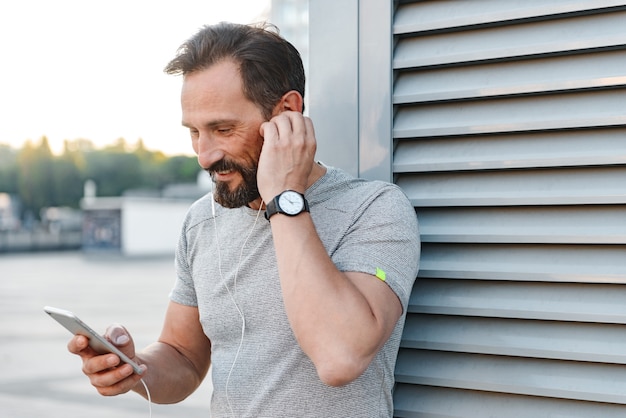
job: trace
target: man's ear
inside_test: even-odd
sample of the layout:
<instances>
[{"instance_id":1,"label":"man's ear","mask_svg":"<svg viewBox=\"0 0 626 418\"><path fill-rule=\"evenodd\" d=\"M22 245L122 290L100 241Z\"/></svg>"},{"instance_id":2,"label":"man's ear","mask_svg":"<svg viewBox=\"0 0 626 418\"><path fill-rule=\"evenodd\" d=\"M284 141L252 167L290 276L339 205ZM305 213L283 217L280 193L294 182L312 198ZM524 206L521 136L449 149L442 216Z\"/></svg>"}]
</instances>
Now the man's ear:
<instances>
[{"instance_id":1,"label":"man's ear","mask_svg":"<svg viewBox=\"0 0 626 418\"><path fill-rule=\"evenodd\" d=\"M295 90L291 90L283 95L280 101L276 107L274 114L278 114L284 111L294 111L302 113L303 107L303 99L300 93Z\"/></svg>"}]
</instances>

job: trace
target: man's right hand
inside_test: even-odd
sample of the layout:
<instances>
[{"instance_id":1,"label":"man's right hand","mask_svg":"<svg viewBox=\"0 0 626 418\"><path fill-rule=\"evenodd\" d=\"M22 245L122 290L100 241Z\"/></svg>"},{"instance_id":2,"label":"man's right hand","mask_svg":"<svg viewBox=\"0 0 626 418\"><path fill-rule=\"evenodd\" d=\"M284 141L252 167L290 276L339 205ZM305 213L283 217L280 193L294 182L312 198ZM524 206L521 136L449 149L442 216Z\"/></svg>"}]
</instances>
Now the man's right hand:
<instances>
[{"instance_id":1,"label":"man's right hand","mask_svg":"<svg viewBox=\"0 0 626 418\"><path fill-rule=\"evenodd\" d=\"M82 371L101 395L112 396L128 392L136 386L141 378L145 373L141 375L136 374L131 366L122 362L116 354L97 354L88 344L88 339L81 335L76 335L68 342L68 351L81 357L83 363ZM111 342L130 358L135 360L135 353L134 342L125 328L119 325L112 325L106 331L105 338Z\"/></svg>"}]
</instances>

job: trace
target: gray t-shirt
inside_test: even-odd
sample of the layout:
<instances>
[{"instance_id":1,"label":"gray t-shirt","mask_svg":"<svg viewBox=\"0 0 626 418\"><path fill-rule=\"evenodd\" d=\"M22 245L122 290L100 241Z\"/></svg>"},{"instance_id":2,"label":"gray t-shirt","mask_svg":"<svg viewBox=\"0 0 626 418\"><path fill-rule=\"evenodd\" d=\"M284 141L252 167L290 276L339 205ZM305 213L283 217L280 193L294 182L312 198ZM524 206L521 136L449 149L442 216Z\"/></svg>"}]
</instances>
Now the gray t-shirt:
<instances>
[{"instance_id":1,"label":"gray t-shirt","mask_svg":"<svg viewBox=\"0 0 626 418\"><path fill-rule=\"evenodd\" d=\"M191 206L183 227L176 258L177 280L170 296L175 303L198 307L202 327L210 340L213 387L211 417L391 417L393 412L392 397L395 363L405 317L399 320L390 338L364 373L358 379L343 387L331 387L321 382L311 361L301 350L292 332L284 309L270 225L263 215L247 207L226 209L213 202L209 194ZM316 229L329 255L339 270L371 273L387 283L400 299L405 313L413 283L417 275L420 247L418 228L414 209L402 191L393 184L355 179L339 169L327 167L327 173L305 192Z\"/></svg>"}]
</instances>

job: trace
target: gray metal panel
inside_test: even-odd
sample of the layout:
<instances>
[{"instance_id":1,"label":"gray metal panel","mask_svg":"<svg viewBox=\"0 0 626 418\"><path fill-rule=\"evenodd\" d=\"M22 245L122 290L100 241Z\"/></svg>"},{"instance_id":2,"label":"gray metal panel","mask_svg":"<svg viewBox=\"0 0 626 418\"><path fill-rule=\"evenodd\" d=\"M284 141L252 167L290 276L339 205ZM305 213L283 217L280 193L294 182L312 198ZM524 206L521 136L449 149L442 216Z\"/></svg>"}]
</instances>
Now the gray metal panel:
<instances>
[{"instance_id":1,"label":"gray metal panel","mask_svg":"<svg viewBox=\"0 0 626 418\"><path fill-rule=\"evenodd\" d=\"M622 418L624 414L624 406L617 404L598 403L578 401L567 399L532 397L521 395L457 389L442 387L398 384L395 389L395 416L410 418L561 418Z\"/></svg>"},{"instance_id":2,"label":"gray metal panel","mask_svg":"<svg viewBox=\"0 0 626 418\"><path fill-rule=\"evenodd\" d=\"M435 1L399 2L394 19L394 140L393 170L395 178L416 207L423 242L420 271L411 299L396 375L398 383L394 396L397 417L611 417L624 415L626 400L626 340L623 336L626 324L626 170L626 117L624 111L626 79L626 1L540 0L459 0Z\"/></svg>"},{"instance_id":3,"label":"gray metal panel","mask_svg":"<svg viewBox=\"0 0 626 418\"><path fill-rule=\"evenodd\" d=\"M309 114L314 123L318 143L317 158L326 164L341 168L355 176L359 175L359 142L358 81L358 0L347 0L339 2L332 0L317 0L309 2L309 53L310 63L308 87L309 105Z\"/></svg>"},{"instance_id":4,"label":"gray metal panel","mask_svg":"<svg viewBox=\"0 0 626 418\"><path fill-rule=\"evenodd\" d=\"M408 314L403 340L403 347L416 349L511 356L530 357L549 359L626 364L626 327L622 324L600 324L590 323L565 326L562 322L542 320L528 320L439 315ZM586 335L583 340L580 335Z\"/></svg>"},{"instance_id":5,"label":"gray metal panel","mask_svg":"<svg viewBox=\"0 0 626 418\"><path fill-rule=\"evenodd\" d=\"M401 107L397 112L394 125L394 137L399 138L408 138L453 135L487 134L508 132L531 131L554 129L566 129L626 125L626 115L623 108L626 98L624 90L594 90L575 94L565 93L543 96L538 101L536 97L528 96L477 101L443 102Z\"/></svg>"},{"instance_id":6,"label":"gray metal panel","mask_svg":"<svg viewBox=\"0 0 626 418\"><path fill-rule=\"evenodd\" d=\"M490 60L499 60L568 52L582 52L586 50L626 44L626 32L623 27L626 11L619 11L612 13L577 16L566 19L558 19L483 28L465 31L461 37L457 32L428 34L418 37L404 37L399 39L394 56L394 67L398 69ZM474 3L474 8L480 4Z\"/></svg>"},{"instance_id":7,"label":"gray metal panel","mask_svg":"<svg viewBox=\"0 0 626 418\"><path fill-rule=\"evenodd\" d=\"M477 64L471 66L425 69L419 71L401 72L396 79L394 92L394 103L399 104L472 98L477 97L498 97L524 94L567 91L626 85L626 57L622 51L600 50L582 54L530 59L522 61Z\"/></svg>"},{"instance_id":8,"label":"gray metal panel","mask_svg":"<svg viewBox=\"0 0 626 418\"><path fill-rule=\"evenodd\" d=\"M403 5L394 22L394 34L400 34L423 31L430 31L470 26L503 23L563 14L582 13L588 14L605 8L625 6L622 0L582 0L578 1L566 0L503 0L448 0L444 1L436 0L423 0L418 3Z\"/></svg>"},{"instance_id":9,"label":"gray metal panel","mask_svg":"<svg viewBox=\"0 0 626 418\"><path fill-rule=\"evenodd\" d=\"M343 2L311 1L311 115L317 124L321 158L361 176L386 179L388 168L414 204L421 224L423 245L421 270L411 298L402 349L397 366L396 415L418 417L616 417L624 414L626 388L623 327L626 322L626 260L624 249L626 239L626 118L624 108L626 53L626 1L599 0L456 0L395 3L394 28L388 27L392 3L369 0ZM395 75L392 95L386 95L391 68ZM391 143L386 109L394 115ZM388 49L392 32L396 42L391 59Z\"/></svg>"},{"instance_id":10,"label":"gray metal panel","mask_svg":"<svg viewBox=\"0 0 626 418\"><path fill-rule=\"evenodd\" d=\"M392 109L391 100L392 70L391 66L392 52L392 35L389 29L389 24L392 18L392 3L378 0L360 0L359 5L359 161L359 177L374 180L392 181L391 157L392 153Z\"/></svg>"},{"instance_id":11,"label":"gray metal panel","mask_svg":"<svg viewBox=\"0 0 626 418\"><path fill-rule=\"evenodd\" d=\"M417 214L420 224L420 235L423 242L483 243L606 244L626 244L626 225L624 208L618 205L595 205L591 206L571 206L477 207L463 208L457 207L417 208Z\"/></svg>"},{"instance_id":12,"label":"gray metal panel","mask_svg":"<svg viewBox=\"0 0 626 418\"><path fill-rule=\"evenodd\" d=\"M469 170L553 167L613 165L626 163L626 127L578 131L557 131L499 135L474 135L466 137L423 138L399 141L395 152L394 171L398 173Z\"/></svg>"},{"instance_id":13,"label":"gray metal panel","mask_svg":"<svg viewBox=\"0 0 626 418\"><path fill-rule=\"evenodd\" d=\"M354 175L362 178L392 181L392 114L391 95L392 73L391 63L392 35L388 24L392 20L393 3L376 0L354 0L338 2L330 0L310 1L309 17L310 25L310 116L314 120L318 142L318 158L325 163L342 168Z\"/></svg>"},{"instance_id":14,"label":"gray metal panel","mask_svg":"<svg viewBox=\"0 0 626 418\"><path fill-rule=\"evenodd\" d=\"M621 285L586 283L571 283L564 287L561 283L547 282L528 282L481 280L466 280L458 279L446 280L419 278L410 299L408 311L412 313L420 313L461 316L475 316L495 318L513 318L586 323L626 324L626 286Z\"/></svg>"},{"instance_id":15,"label":"gray metal panel","mask_svg":"<svg viewBox=\"0 0 626 418\"><path fill-rule=\"evenodd\" d=\"M398 175L397 184L401 186L414 205L419 207L438 206L485 206L508 205L547 205L626 203L626 166L604 166L602 167L587 167L583 169L565 168L557 170L551 169L493 171L441 172Z\"/></svg>"},{"instance_id":16,"label":"gray metal panel","mask_svg":"<svg viewBox=\"0 0 626 418\"><path fill-rule=\"evenodd\" d=\"M550 360L537 358L504 356L406 349L401 349L397 360L396 377L397 382L505 393L611 403L626 404L626 365Z\"/></svg>"},{"instance_id":17,"label":"gray metal panel","mask_svg":"<svg viewBox=\"0 0 626 418\"><path fill-rule=\"evenodd\" d=\"M438 278L479 279L558 282L567 283L578 282L585 283L619 283L626 284L626 258L623 246L607 245L557 245L543 246L528 244L429 244L423 246L419 277Z\"/></svg>"}]
</instances>

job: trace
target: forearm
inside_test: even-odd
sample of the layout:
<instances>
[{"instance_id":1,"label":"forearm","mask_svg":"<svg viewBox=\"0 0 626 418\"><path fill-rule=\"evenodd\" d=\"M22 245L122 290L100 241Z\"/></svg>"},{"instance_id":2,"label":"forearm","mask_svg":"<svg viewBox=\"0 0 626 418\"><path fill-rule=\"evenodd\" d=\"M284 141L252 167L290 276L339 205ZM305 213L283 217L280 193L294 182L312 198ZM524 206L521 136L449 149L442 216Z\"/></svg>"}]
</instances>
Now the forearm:
<instances>
[{"instance_id":1,"label":"forearm","mask_svg":"<svg viewBox=\"0 0 626 418\"><path fill-rule=\"evenodd\" d=\"M175 403L181 401L191 394L199 386L206 374L206 370L198 370L191 361L173 347L163 342L155 342L137 354L138 362L149 366L143 378L150 392L152 402L162 404ZM143 384L139 382L132 390L147 398Z\"/></svg>"},{"instance_id":2,"label":"forearm","mask_svg":"<svg viewBox=\"0 0 626 418\"><path fill-rule=\"evenodd\" d=\"M318 235L308 213L292 218L281 215L272 217L272 228L283 295L288 318L300 346L316 365L320 378L330 384L344 384L359 376L365 369L388 337L401 311L397 298L392 294L398 306L385 306L371 298L371 294L381 293L377 286L387 286L373 277L360 277L356 283L350 277L350 273L340 272L329 257Z\"/></svg>"},{"instance_id":3,"label":"forearm","mask_svg":"<svg viewBox=\"0 0 626 418\"><path fill-rule=\"evenodd\" d=\"M355 379L362 373L391 334L402 312L402 306L396 294L384 283L371 274L339 271L330 258L317 233L310 214L305 212L293 217L277 214L271 217L271 225L286 313L295 336L302 349L314 363L321 380L332 385L341 385ZM314 162L316 143L312 122L300 113L301 109L284 99L282 112L260 127L264 141L257 172L259 191L265 202L269 202L286 189L303 193L326 173L326 168Z\"/></svg>"}]
</instances>

